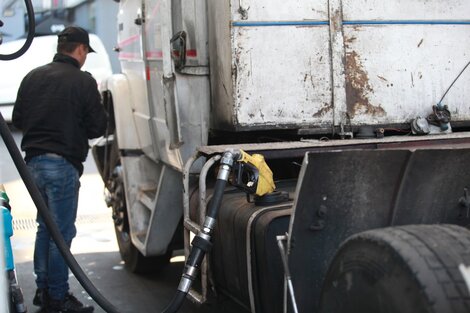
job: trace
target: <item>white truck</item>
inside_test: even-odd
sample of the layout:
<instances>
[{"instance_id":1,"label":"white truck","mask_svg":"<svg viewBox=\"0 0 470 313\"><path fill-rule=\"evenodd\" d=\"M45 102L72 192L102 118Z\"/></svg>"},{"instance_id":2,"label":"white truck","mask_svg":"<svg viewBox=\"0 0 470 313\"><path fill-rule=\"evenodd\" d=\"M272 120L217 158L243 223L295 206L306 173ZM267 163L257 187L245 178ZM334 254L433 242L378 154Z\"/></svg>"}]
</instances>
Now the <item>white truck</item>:
<instances>
[{"instance_id":1,"label":"white truck","mask_svg":"<svg viewBox=\"0 0 470 313\"><path fill-rule=\"evenodd\" d=\"M216 294L226 294L248 312L470 312L470 296L465 279L465 268L470 265L470 170L470 70L465 71L470 61L470 2L465 0L317 0L120 0L117 49L123 73L111 76L102 84L104 104L111 116L107 135L94 146L93 153L107 189L121 255L130 271L141 272L163 268L175 250L184 248L187 258L194 247L194 238L204 239L207 254L202 264L186 267L179 289L199 304ZM221 176L236 187L226 187L216 215L205 215ZM270 166L276 187L259 193L266 171L263 160ZM200 281L193 286L184 279L198 272ZM227 155L234 157L227 168Z\"/></svg>"}]
</instances>

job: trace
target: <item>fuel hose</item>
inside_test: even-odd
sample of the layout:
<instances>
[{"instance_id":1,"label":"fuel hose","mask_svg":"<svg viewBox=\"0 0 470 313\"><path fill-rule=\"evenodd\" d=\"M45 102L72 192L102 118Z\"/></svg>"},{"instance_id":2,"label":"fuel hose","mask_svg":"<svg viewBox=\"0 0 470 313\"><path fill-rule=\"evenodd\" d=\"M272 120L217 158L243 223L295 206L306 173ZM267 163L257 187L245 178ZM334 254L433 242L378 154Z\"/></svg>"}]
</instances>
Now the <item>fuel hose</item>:
<instances>
[{"instance_id":1,"label":"fuel hose","mask_svg":"<svg viewBox=\"0 0 470 313\"><path fill-rule=\"evenodd\" d=\"M6 61L15 59L19 57L25 53L29 48L34 38L35 34L35 18L33 6L31 0L25 0L26 10L27 8L28 24L28 34L25 42L21 48L17 51L13 53L5 55L1 54L0 55L0 60Z\"/></svg>"},{"instance_id":2,"label":"fuel hose","mask_svg":"<svg viewBox=\"0 0 470 313\"><path fill-rule=\"evenodd\" d=\"M51 236L70 269L82 286L87 292L102 309L109 313L115 313L119 312L95 287L83 271L70 251L50 213L42 196L34 181L33 177L26 165L21 154L1 113L0 114L0 134L27 189L39 213L43 219L48 229Z\"/></svg>"},{"instance_id":3,"label":"fuel hose","mask_svg":"<svg viewBox=\"0 0 470 313\"><path fill-rule=\"evenodd\" d=\"M233 165L233 161L239 157L239 152L226 151L221 158L219 171L214 189L214 193L208 209L203 226L191 243L192 248L185 265L181 279L177 290L171 302L162 313L172 313L177 312L182 305L186 296L198 274L198 270L206 253L210 251L212 246L211 239L211 235L215 226L216 220L221 204L225 187L227 183L231 169Z\"/></svg>"},{"instance_id":4,"label":"fuel hose","mask_svg":"<svg viewBox=\"0 0 470 313\"><path fill-rule=\"evenodd\" d=\"M118 311L96 288L88 278L81 268L76 260L71 253L50 213L42 196L34 181L32 176L24 161L22 156L1 113L0 114L0 134L27 189L60 252L64 258L70 269L82 286L87 292L102 309L109 313L117 313ZM234 161L240 155L231 151L226 151L220 161L221 165L214 190L214 194L209 206L205 221L201 230L195 237L192 242L193 247L187 261L177 290L169 305L165 308L164 313L173 313L178 311L181 307L190 288L198 273L198 270L206 253L210 251L212 244L210 240L213 231L227 181Z\"/></svg>"}]
</instances>

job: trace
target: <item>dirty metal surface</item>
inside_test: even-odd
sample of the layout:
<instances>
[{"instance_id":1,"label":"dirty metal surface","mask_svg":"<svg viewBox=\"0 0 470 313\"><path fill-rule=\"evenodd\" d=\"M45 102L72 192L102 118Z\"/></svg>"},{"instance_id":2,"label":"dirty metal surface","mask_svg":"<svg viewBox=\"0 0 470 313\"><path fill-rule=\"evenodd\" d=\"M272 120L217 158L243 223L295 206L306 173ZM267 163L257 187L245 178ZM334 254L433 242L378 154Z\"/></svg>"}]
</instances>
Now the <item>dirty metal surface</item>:
<instances>
[{"instance_id":1,"label":"dirty metal surface","mask_svg":"<svg viewBox=\"0 0 470 313\"><path fill-rule=\"evenodd\" d=\"M466 0L429 1L417 0L395 0L391 1L375 0L342 0L342 11L345 20L434 20L464 20L468 19L468 12L470 12L470 3Z\"/></svg>"},{"instance_id":2,"label":"dirty metal surface","mask_svg":"<svg viewBox=\"0 0 470 313\"><path fill-rule=\"evenodd\" d=\"M356 139L334 140L309 140L285 142L257 143L226 145L222 145L204 146L198 147L198 151L204 155L220 154L229 149L240 149L252 153L261 153L268 157L280 157L290 150L299 150L302 156L305 151L320 150L363 149L408 148L422 148L426 147L447 148L459 148L470 147L470 132L455 133L431 136L395 136L385 137L381 139Z\"/></svg>"},{"instance_id":3,"label":"dirty metal surface","mask_svg":"<svg viewBox=\"0 0 470 313\"><path fill-rule=\"evenodd\" d=\"M328 18L327 1L323 0L313 2L301 1L267 0L230 0L231 15L232 21L242 21L246 20L251 21L288 21L311 20L324 20Z\"/></svg>"},{"instance_id":4,"label":"dirty metal surface","mask_svg":"<svg viewBox=\"0 0 470 313\"><path fill-rule=\"evenodd\" d=\"M405 0L383 1L356 0L307 2L246 0L225 3L225 12L214 26L217 48L210 51L219 60L210 66L214 85L212 90L216 128L233 130L248 129L298 128L304 126L327 127L333 125L377 125L406 123L419 116L427 116L456 76L466 63L470 46L469 19L470 2L464 0L438 1ZM443 102L449 106L454 121L470 120L470 109L467 103L470 72L466 71ZM217 31L221 26L226 28L224 32Z\"/></svg>"},{"instance_id":5,"label":"dirty metal surface","mask_svg":"<svg viewBox=\"0 0 470 313\"><path fill-rule=\"evenodd\" d=\"M233 49L234 63L232 70L235 88L234 93L234 112L238 125L271 125L282 124L305 125L313 123L317 125L331 125L333 110L331 99L331 76L329 50L329 35L327 26L310 27L278 26L272 27L239 27L233 30L234 45Z\"/></svg>"},{"instance_id":6,"label":"dirty metal surface","mask_svg":"<svg viewBox=\"0 0 470 313\"><path fill-rule=\"evenodd\" d=\"M346 90L346 106L352 125L390 123L398 123L410 120L418 116L427 116L431 111L431 107L439 101L446 89L467 62L466 53L470 48L470 25L424 25L414 21L402 21L409 23L405 25L395 24L391 21L382 21L377 25L357 24L344 26ZM449 105L454 121L466 120L470 119L470 111L467 100L467 87L470 83L470 73L464 73L448 95L443 103Z\"/></svg>"}]
</instances>

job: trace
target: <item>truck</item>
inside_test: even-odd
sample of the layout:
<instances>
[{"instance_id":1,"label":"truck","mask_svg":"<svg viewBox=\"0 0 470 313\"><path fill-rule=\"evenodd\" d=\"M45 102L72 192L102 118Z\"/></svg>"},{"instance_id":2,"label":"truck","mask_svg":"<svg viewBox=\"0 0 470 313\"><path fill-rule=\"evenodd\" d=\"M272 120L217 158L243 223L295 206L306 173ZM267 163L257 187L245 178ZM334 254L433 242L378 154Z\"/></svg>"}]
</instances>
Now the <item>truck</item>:
<instances>
[{"instance_id":1,"label":"truck","mask_svg":"<svg viewBox=\"0 0 470 313\"><path fill-rule=\"evenodd\" d=\"M92 152L106 188L106 203L111 207L120 253L129 271L143 273L164 268L175 251L184 251L187 261L196 246L205 253L201 262L185 267L178 289L197 304L224 294L248 313L298 312L470 312L468 269L470 262L470 170L470 69L470 2L463 0L313 0L120 0L117 21L117 46L122 72L111 76L101 84L103 103L110 115L107 134L93 145Z\"/></svg>"}]
</instances>

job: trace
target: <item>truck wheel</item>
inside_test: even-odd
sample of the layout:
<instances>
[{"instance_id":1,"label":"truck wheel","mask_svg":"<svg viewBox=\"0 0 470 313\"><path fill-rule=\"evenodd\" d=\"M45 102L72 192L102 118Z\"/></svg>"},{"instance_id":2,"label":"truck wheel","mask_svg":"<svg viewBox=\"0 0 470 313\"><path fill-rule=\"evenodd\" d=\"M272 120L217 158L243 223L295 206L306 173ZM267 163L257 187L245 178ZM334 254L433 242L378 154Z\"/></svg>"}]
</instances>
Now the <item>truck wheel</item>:
<instances>
[{"instance_id":1,"label":"truck wheel","mask_svg":"<svg viewBox=\"0 0 470 313\"><path fill-rule=\"evenodd\" d=\"M125 267L131 272L141 274L156 272L160 270L168 264L173 252L170 250L165 254L161 256L146 257L135 247L131 240L130 233L129 220L127 214L127 209L124 185L122 174L122 169L119 159L107 183L107 188L109 193L108 198L111 202L108 202L112 208L115 231L121 257L125 263ZM111 149L112 153L117 153L118 149ZM116 145L117 141L116 139L113 144Z\"/></svg>"},{"instance_id":2,"label":"truck wheel","mask_svg":"<svg viewBox=\"0 0 470 313\"><path fill-rule=\"evenodd\" d=\"M459 313L470 312L470 293L458 268L459 264L470 265L470 231L462 227L451 225L411 225L369 231L355 235L346 241L340 248L332 262L324 282L320 303L321 313L335 313L350 312L373 313L381 312L394 313L416 313L420 312Z\"/></svg>"},{"instance_id":3,"label":"truck wheel","mask_svg":"<svg viewBox=\"0 0 470 313\"><path fill-rule=\"evenodd\" d=\"M146 257L135 247L131 240L129 222L127 215L126 199L125 198L124 186L121 175L115 175L121 171L119 171L120 165L114 172L112 176L114 180L111 185L115 187L114 188L111 196L112 200L113 218L115 226L115 231L121 257L124 262L127 269L134 273L142 274L156 272L160 270L168 264L173 252L170 250L164 255L160 256Z\"/></svg>"}]
</instances>

